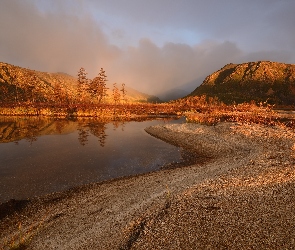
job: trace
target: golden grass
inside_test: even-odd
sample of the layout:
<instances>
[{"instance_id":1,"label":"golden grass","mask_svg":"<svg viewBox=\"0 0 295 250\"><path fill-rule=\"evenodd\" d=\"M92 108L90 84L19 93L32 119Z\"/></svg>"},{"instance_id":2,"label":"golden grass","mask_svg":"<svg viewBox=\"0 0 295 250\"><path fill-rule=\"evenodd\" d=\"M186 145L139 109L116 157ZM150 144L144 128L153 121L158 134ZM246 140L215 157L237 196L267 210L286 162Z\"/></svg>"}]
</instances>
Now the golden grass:
<instances>
[{"instance_id":1,"label":"golden grass","mask_svg":"<svg viewBox=\"0 0 295 250\"><path fill-rule=\"evenodd\" d=\"M0 105L0 115L19 116L42 116L66 118L69 117L106 117L112 119L118 118L127 119L138 116L165 116L174 115L186 117L187 122L194 122L209 125L216 125L217 123L226 121L247 124L255 123L273 126L274 125L281 125L293 127L295 122L287 119L283 120L278 113L273 110L274 106L267 104L267 102L256 104L253 100L249 103L226 105L215 98L203 96L199 96L189 97L166 103L155 104L151 103L146 103L92 104L87 103L83 104L60 104L38 103L18 103L4 104Z\"/></svg>"}]
</instances>

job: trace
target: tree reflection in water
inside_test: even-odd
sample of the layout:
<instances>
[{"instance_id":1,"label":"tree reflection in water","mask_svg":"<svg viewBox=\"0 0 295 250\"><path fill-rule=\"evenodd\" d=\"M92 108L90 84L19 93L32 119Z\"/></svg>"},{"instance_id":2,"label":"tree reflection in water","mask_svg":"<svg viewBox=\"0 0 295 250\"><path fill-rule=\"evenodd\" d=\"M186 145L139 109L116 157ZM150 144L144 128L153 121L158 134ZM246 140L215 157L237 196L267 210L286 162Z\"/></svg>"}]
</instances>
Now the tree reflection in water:
<instances>
[{"instance_id":1,"label":"tree reflection in water","mask_svg":"<svg viewBox=\"0 0 295 250\"><path fill-rule=\"evenodd\" d=\"M81 127L79 126L77 130L78 130L78 139L81 145L84 146L87 144L88 140L89 133L87 129L88 128L85 128L81 126Z\"/></svg>"},{"instance_id":2,"label":"tree reflection in water","mask_svg":"<svg viewBox=\"0 0 295 250\"><path fill-rule=\"evenodd\" d=\"M15 142L16 146L18 141L24 139L31 144L36 141L38 136L42 135L42 131L49 126L53 122L48 119L43 119L39 117L0 117L0 143Z\"/></svg>"},{"instance_id":3,"label":"tree reflection in water","mask_svg":"<svg viewBox=\"0 0 295 250\"><path fill-rule=\"evenodd\" d=\"M130 122L125 120L110 121L94 118L66 120L62 119L51 119L31 117L0 117L0 202L13 198L21 199L63 190L76 186L113 179L119 177L145 173L156 170L172 161L178 163L182 160L181 151L177 148L146 134L143 129L148 126L163 124L163 118L157 121L155 117L148 119L134 119Z\"/></svg>"},{"instance_id":4,"label":"tree reflection in water","mask_svg":"<svg viewBox=\"0 0 295 250\"><path fill-rule=\"evenodd\" d=\"M106 128L106 123L102 123L102 122L100 123L90 123L88 124L90 133L96 137L97 137L101 147L104 147L106 142L106 138L107 136L105 132Z\"/></svg>"},{"instance_id":5,"label":"tree reflection in water","mask_svg":"<svg viewBox=\"0 0 295 250\"><path fill-rule=\"evenodd\" d=\"M115 121L112 121L113 127L113 129L114 131L120 127L121 127L121 130L124 131L125 123L125 121L123 120L119 120Z\"/></svg>"},{"instance_id":6,"label":"tree reflection in water","mask_svg":"<svg viewBox=\"0 0 295 250\"><path fill-rule=\"evenodd\" d=\"M106 138L107 136L105 132L105 131L107 127L106 126L107 122L104 122L96 120L94 120L88 121L84 119L78 121L78 129L77 127L78 133L78 137L79 143L83 146L85 146L87 144L89 135L91 134L96 137L97 137L101 147L104 147L106 142Z\"/></svg>"},{"instance_id":7,"label":"tree reflection in water","mask_svg":"<svg viewBox=\"0 0 295 250\"><path fill-rule=\"evenodd\" d=\"M56 131L60 134L62 134L62 133L65 128L69 123L69 120L61 119L61 120L59 119L55 121L55 127Z\"/></svg>"},{"instance_id":8,"label":"tree reflection in water","mask_svg":"<svg viewBox=\"0 0 295 250\"><path fill-rule=\"evenodd\" d=\"M83 146L87 145L90 134L97 137L101 147L106 145L107 136L106 131L108 122L113 124L113 130L117 130L119 127L124 132L125 123L132 120L117 120L113 121L109 120L94 119L88 118L80 118L75 120L34 117L8 117L2 116L0 119L0 143L14 142L17 146L19 141L24 139L32 145L40 136L49 135L71 133L78 131L78 141ZM131 121L143 121L152 120L156 118L136 118ZM172 120L167 117L167 121Z\"/></svg>"},{"instance_id":9,"label":"tree reflection in water","mask_svg":"<svg viewBox=\"0 0 295 250\"><path fill-rule=\"evenodd\" d=\"M107 135L105 131L106 131L108 122L97 121L95 120L90 122L83 121L85 122L80 122L78 126L78 139L81 145L84 146L87 144L89 135L91 134L96 137L97 137L101 147L104 147L106 143ZM113 126L113 130L117 130L120 126L123 132L125 123L124 121L112 121Z\"/></svg>"}]
</instances>

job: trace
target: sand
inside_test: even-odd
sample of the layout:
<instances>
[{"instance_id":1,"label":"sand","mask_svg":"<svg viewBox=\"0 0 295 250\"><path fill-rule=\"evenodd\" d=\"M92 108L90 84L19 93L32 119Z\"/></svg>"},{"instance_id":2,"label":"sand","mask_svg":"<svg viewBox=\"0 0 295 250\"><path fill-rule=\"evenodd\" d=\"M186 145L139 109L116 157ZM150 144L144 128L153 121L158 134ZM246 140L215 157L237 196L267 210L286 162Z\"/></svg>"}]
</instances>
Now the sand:
<instances>
[{"instance_id":1,"label":"sand","mask_svg":"<svg viewBox=\"0 0 295 250\"><path fill-rule=\"evenodd\" d=\"M295 145L295 132L286 128L232 123L221 123L215 126L189 124L169 124L150 127L146 129L148 133L172 144L182 147L196 156L196 163L190 166L167 169L147 174L84 186L64 192L49 195L21 203L11 202L1 209L5 217L0 220L0 248L9 245L9 240L20 235L29 238L26 242L28 249L295 249Z\"/></svg>"}]
</instances>

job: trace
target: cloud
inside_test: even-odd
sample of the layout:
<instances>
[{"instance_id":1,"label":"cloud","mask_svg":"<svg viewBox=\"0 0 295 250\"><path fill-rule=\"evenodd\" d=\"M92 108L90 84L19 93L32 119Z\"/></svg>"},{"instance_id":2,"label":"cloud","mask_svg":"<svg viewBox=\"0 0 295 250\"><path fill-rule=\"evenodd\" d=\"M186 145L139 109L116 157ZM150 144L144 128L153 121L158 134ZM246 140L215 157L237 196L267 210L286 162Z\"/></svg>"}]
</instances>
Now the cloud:
<instances>
[{"instance_id":1,"label":"cloud","mask_svg":"<svg viewBox=\"0 0 295 250\"><path fill-rule=\"evenodd\" d=\"M281 3L286 1L278 1L268 0L269 5L264 5L267 1L238 1L234 0L223 1L211 0L206 2L193 0L179 1L164 0L160 1L100 0L102 1L80 0L49 1L41 0L10 0L0 2L0 60L17 65L43 71L55 72L60 71L75 75L82 65L89 73L89 77L93 78L99 71L100 67L105 68L110 83L124 83L143 92L154 94L161 93L167 89L180 88L183 84L195 82L196 86L208 75L229 63L237 63L261 60L268 60L294 63L295 59L294 50L295 38L293 30L294 16L289 5ZM189 34L202 35L196 42L180 42L174 39L178 34L166 35L181 30L187 30ZM161 37L162 43L157 41ZM167 36L166 41L162 38Z\"/></svg>"},{"instance_id":2,"label":"cloud","mask_svg":"<svg viewBox=\"0 0 295 250\"><path fill-rule=\"evenodd\" d=\"M0 55L2 60L13 61L18 64L39 70L54 71L64 71L73 73L82 66L88 67L90 71L97 70L96 66L101 61L101 57L105 62L107 58L112 59L118 53L118 49L108 43L107 38L98 25L96 25L92 17L85 14L81 16L70 15L66 13L43 13L37 9L35 5L29 2L11 0L13 1L5 1L1 3L0 14L0 38L1 42ZM96 53L101 56L95 56Z\"/></svg>"},{"instance_id":3,"label":"cloud","mask_svg":"<svg viewBox=\"0 0 295 250\"><path fill-rule=\"evenodd\" d=\"M271 51L262 50L260 51L252 52L245 55L241 58L244 62L253 61L272 61L286 63L290 61L292 57L287 51L283 50Z\"/></svg>"},{"instance_id":4,"label":"cloud","mask_svg":"<svg viewBox=\"0 0 295 250\"><path fill-rule=\"evenodd\" d=\"M219 43L210 41L204 42L196 46L190 46L185 44L167 43L163 46L159 47L149 39L141 39L137 47L130 47L126 50L122 52L120 59L116 61L112 68L112 74L128 83L132 83L133 87L148 92L162 92L166 89L178 87L186 83L191 82L207 75L218 69L227 63L234 62L242 53L235 44L228 42Z\"/></svg>"},{"instance_id":5,"label":"cloud","mask_svg":"<svg viewBox=\"0 0 295 250\"><path fill-rule=\"evenodd\" d=\"M135 36L131 33L139 33L142 38L141 28L156 35L157 30L166 35L172 30L176 31L186 30L197 35L201 35L203 39L229 40L239 43L243 43L243 46L256 46L256 50L264 48L273 43L269 38L277 38L276 32L285 34L279 39L292 46L293 40L288 39L293 32L295 2L287 0L282 1L272 0L251 0L247 1L233 0L219 1L221 0L210 0L206 1L198 0L173 1L169 0L152 0L148 1L142 0L124 0L120 1L112 0L105 0L95 1L93 0L89 2L93 8L102 9L112 18L114 17L122 21L122 27L132 25L133 29L127 35ZM133 31L135 26L136 32Z\"/></svg>"}]
</instances>

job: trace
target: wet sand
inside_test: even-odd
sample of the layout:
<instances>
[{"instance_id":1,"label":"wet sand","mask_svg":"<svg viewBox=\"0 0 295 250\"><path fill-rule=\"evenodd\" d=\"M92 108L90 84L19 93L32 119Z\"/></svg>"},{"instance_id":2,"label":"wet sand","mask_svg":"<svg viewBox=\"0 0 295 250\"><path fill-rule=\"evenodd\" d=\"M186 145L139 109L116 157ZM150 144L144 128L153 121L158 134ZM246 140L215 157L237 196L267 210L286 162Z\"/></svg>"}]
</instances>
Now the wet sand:
<instances>
[{"instance_id":1,"label":"wet sand","mask_svg":"<svg viewBox=\"0 0 295 250\"><path fill-rule=\"evenodd\" d=\"M1 214L6 216L0 220L0 249L16 234L31 236L28 242L28 249L203 249L295 249L295 227L295 161L294 157L295 133L285 128L221 123L215 126L207 126L195 124L169 124L150 127L146 129L148 133L163 140L186 149L198 157L198 163L186 167L166 169L152 173L84 186L61 193L52 194L25 202L12 202L0 208Z\"/></svg>"}]
</instances>

